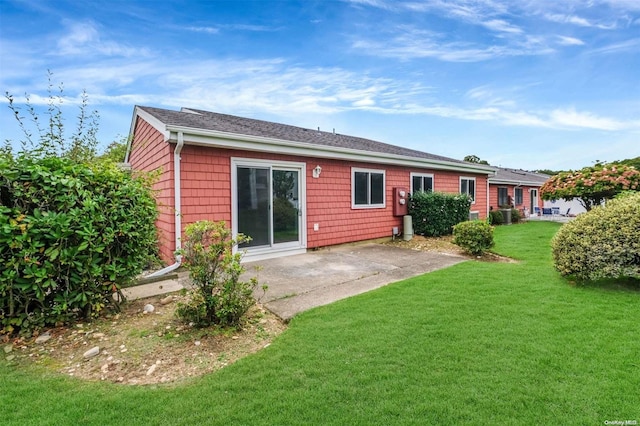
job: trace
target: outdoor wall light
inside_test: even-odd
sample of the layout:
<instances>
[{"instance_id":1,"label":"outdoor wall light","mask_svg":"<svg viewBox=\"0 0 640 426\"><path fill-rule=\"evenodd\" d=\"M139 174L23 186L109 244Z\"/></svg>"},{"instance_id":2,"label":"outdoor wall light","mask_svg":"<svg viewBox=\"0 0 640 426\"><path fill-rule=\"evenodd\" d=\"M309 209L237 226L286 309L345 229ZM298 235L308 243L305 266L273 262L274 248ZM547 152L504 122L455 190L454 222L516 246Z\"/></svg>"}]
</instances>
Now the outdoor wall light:
<instances>
[{"instance_id":1,"label":"outdoor wall light","mask_svg":"<svg viewBox=\"0 0 640 426\"><path fill-rule=\"evenodd\" d=\"M313 169L312 174L313 178L319 178L319 177L321 173L322 169L320 165L318 165Z\"/></svg>"}]
</instances>

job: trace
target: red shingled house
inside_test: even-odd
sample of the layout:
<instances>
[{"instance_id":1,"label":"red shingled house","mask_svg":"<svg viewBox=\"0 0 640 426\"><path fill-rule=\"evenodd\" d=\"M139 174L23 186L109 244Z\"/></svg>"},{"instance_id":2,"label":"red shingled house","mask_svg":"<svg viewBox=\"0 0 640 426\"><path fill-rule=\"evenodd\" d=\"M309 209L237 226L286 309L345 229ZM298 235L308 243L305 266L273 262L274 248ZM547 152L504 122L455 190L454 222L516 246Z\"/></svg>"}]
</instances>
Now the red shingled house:
<instances>
[{"instance_id":1,"label":"red shingled house","mask_svg":"<svg viewBox=\"0 0 640 426\"><path fill-rule=\"evenodd\" d=\"M539 189L550 176L542 174L522 170L503 168L496 168L496 175L489 177L489 207L495 210L503 206L509 205L521 211L525 216L536 213L536 207L542 212L543 202L539 193Z\"/></svg>"},{"instance_id":2,"label":"red shingled house","mask_svg":"<svg viewBox=\"0 0 640 426\"><path fill-rule=\"evenodd\" d=\"M494 173L493 168L351 136L186 108L179 111L136 106L131 125L131 138L126 158L133 170L160 170L160 178L156 185L159 207L160 252L163 260L172 262L185 225L200 220L224 220L236 232L252 236L252 241L241 248L248 250L245 259L270 257L305 252L307 249L390 236L395 228L401 232L408 193L419 189L472 194L472 217L485 218L488 212L488 177Z\"/></svg>"}]
</instances>

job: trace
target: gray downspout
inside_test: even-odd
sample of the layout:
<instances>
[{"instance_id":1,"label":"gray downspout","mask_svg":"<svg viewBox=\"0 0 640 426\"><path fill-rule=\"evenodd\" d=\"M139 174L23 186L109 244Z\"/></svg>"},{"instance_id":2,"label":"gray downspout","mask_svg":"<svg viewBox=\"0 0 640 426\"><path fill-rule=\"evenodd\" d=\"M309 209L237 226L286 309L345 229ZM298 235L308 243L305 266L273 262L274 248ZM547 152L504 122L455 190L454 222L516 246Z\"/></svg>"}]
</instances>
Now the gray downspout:
<instances>
[{"instance_id":1,"label":"gray downspout","mask_svg":"<svg viewBox=\"0 0 640 426\"><path fill-rule=\"evenodd\" d=\"M181 170L181 159L180 154L184 144L184 137L183 132L178 132L177 139L177 143L174 152L174 197L175 219L175 249L177 252L181 247L181 230L182 226L181 221L181 182L180 178ZM150 278L162 276L171 272L181 267L182 255L175 255L175 263L151 274L145 277Z\"/></svg>"}]
</instances>

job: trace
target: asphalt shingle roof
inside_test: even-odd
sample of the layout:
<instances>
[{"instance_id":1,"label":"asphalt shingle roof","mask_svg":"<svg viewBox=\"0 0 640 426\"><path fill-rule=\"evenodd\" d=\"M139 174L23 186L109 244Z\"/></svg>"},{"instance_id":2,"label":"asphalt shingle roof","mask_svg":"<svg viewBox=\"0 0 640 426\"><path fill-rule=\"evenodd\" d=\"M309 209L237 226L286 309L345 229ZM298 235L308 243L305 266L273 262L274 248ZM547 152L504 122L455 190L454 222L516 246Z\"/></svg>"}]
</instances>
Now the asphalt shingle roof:
<instances>
[{"instance_id":1,"label":"asphalt shingle roof","mask_svg":"<svg viewBox=\"0 0 640 426\"><path fill-rule=\"evenodd\" d=\"M139 106L140 109L148 113L166 125L185 127L196 129L216 131L251 136L263 137L310 144L324 146L411 157L462 164L470 164L463 161L367 139L330 132L321 131L272 122L217 113L189 108L184 108L180 111L169 110L151 107Z\"/></svg>"},{"instance_id":2,"label":"asphalt shingle roof","mask_svg":"<svg viewBox=\"0 0 640 426\"><path fill-rule=\"evenodd\" d=\"M501 168L496 168L496 175L489 178L489 182L496 181L506 181L521 182L538 183L541 185L547 180L548 180L550 176L543 174L522 170L515 169Z\"/></svg>"}]
</instances>

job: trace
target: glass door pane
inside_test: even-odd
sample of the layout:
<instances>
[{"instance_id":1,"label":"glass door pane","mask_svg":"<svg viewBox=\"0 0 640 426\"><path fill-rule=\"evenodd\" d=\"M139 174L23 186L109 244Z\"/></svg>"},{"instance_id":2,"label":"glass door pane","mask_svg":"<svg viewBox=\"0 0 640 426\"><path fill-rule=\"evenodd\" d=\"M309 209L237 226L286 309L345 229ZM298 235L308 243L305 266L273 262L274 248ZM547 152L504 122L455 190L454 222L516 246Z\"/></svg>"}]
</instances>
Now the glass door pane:
<instances>
[{"instance_id":1,"label":"glass door pane","mask_svg":"<svg viewBox=\"0 0 640 426\"><path fill-rule=\"evenodd\" d=\"M240 247L247 247L268 246L271 244L270 237L271 233L270 200L270 168L241 167L237 166L237 209L238 221L237 232L251 237L252 241L240 245Z\"/></svg>"},{"instance_id":2,"label":"glass door pane","mask_svg":"<svg viewBox=\"0 0 640 426\"><path fill-rule=\"evenodd\" d=\"M295 170L273 170L272 176L273 194L273 244L299 241L300 236L299 199L299 172Z\"/></svg>"}]
</instances>

